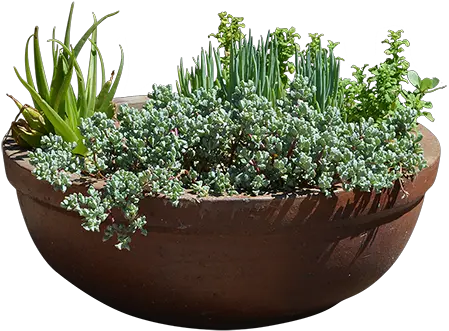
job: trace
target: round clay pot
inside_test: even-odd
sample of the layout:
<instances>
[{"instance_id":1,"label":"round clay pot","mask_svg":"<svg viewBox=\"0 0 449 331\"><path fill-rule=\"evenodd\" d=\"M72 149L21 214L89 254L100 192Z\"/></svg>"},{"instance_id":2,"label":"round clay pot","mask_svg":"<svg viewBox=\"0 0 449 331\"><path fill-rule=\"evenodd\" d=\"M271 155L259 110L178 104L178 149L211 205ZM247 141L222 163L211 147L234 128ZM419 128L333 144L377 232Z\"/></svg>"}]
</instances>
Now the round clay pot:
<instances>
[{"instance_id":1,"label":"round clay pot","mask_svg":"<svg viewBox=\"0 0 449 331\"><path fill-rule=\"evenodd\" d=\"M77 287L98 300L125 313L156 322L187 327L220 329L243 328L269 325L305 317L322 311L366 289L380 278L393 264L404 248L412 233L423 203L424 194L434 182L439 164L440 146L435 136L424 127L419 127L424 136L422 142L428 166L413 178L380 193L336 191L330 198L318 193L299 196L269 196L249 197L245 196L197 198L187 194L181 200L181 207L174 208L164 197L147 197L141 203L141 213L147 217L149 236L134 235L130 251L120 251L113 247L113 241L102 242L102 233L93 233L83 230L79 216L60 207L64 194L56 191L47 183L36 179L31 173L32 167L27 160L27 151L18 147L10 137L6 137L2 146L7 177L16 190L23 215L34 243L44 258L53 269ZM66 194L86 191L88 181L79 178ZM144 97L115 99L138 107L144 101ZM104 183L94 182L99 187Z\"/></svg>"}]
</instances>

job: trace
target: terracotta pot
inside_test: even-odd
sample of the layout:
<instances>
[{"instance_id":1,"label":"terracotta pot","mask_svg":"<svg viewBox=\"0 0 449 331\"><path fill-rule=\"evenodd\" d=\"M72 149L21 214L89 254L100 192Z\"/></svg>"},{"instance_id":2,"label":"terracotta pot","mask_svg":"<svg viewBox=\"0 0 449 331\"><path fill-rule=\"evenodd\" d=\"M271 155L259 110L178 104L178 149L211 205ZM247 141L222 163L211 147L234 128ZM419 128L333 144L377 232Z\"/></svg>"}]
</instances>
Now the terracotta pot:
<instances>
[{"instance_id":1,"label":"terracotta pot","mask_svg":"<svg viewBox=\"0 0 449 331\"><path fill-rule=\"evenodd\" d=\"M163 198L145 198L141 204L141 212L147 216L149 234L147 238L137 234L133 238L130 252L116 250L111 241L102 243L102 233L90 233L82 229L80 216L59 207L64 195L33 176L26 151L19 148L8 136L3 142L3 153L7 177L16 190L27 227L39 251L52 268L77 287L105 304L129 314L156 322L189 327L223 329L263 326L292 320L318 313L368 288L388 270L399 256L411 235L423 203L424 194L434 182L439 164L440 146L435 136L424 127L419 126L424 136L422 143L428 164L413 180L406 180L403 187L410 195L405 195L399 184L379 194L339 191L329 199L320 194L311 194L303 196L219 197L196 198L186 194L181 200L181 207L174 208ZM86 191L86 183L78 179L66 194ZM120 102L127 101L136 106L144 102L144 97L115 100Z\"/></svg>"}]
</instances>

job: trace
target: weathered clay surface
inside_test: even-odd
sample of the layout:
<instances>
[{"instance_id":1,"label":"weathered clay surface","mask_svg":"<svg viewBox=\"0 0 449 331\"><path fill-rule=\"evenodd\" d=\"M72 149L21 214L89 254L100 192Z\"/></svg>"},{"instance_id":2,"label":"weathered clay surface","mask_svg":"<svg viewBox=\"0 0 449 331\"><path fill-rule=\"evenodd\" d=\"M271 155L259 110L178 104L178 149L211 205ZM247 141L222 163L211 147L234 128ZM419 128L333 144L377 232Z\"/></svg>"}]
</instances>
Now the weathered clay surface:
<instances>
[{"instance_id":1,"label":"weathered clay surface","mask_svg":"<svg viewBox=\"0 0 449 331\"><path fill-rule=\"evenodd\" d=\"M322 311L366 289L382 276L397 259L409 239L417 220L425 193L435 180L439 163L440 147L435 135L420 125L424 138L422 143L429 166L414 178L403 183L408 196L404 195L398 184L380 194L340 191L330 198L317 193L302 196L222 197L195 198L186 194L180 208L174 208L163 198L145 198L141 205L141 212L147 216L149 237L134 235L131 252L115 250L111 242L102 243L102 233L88 233L80 227L81 220L76 214L65 211L59 205L63 198L62 192L55 192L49 184L39 181L31 174L26 151L22 150L8 138L3 143L5 167L9 181L16 188L22 212L32 238L43 257L54 269L74 285L107 305L129 314L157 322L190 327L222 329L262 326L300 318ZM80 178L67 193L86 191L86 183Z\"/></svg>"}]
</instances>

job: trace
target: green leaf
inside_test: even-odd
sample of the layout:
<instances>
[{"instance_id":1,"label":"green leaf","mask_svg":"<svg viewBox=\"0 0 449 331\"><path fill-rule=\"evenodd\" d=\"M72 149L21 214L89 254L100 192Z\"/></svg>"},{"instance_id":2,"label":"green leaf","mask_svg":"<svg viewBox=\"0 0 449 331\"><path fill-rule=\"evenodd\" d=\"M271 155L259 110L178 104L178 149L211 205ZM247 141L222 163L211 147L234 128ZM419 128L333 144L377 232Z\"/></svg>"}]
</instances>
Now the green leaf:
<instances>
[{"instance_id":1,"label":"green leaf","mask_svg":"<svg viewBox=\"0 0 449 331\"><path fill-rule=\"evenodd\" d=\"M434 88L439 84L439 79L435 77L432 79L432 84L431 88L433 89Z\"/></svg>"},{"instance_id":2,"label":"green leaf","mask_svg":"<svg viewBox=\"0 0 449 331\"><path fill-rule=\"evenodd\" d=\"M80 67L76 59L75 53L66 47L61 41L53 39L49 41L53 41L61 45L65 51L69 54L72 59L73 57L74 66L77 77L78 85L78 102L79 112L77 122L81 118L87 117L87 101L85 87L84 78Z\"/></svg>"},{"instance_id":3,"label":"green leaf","mask_svg":"<svg viewBox=\"0 0 449 331\"><path fill-rule=\"evenodd\" d=\"M73 131L64 121L58 114L41 96L37 91L36 91L24 80L22 78L15 67L14 68L17 76L21 82L31 95L36 101L39 107L44 113L46 117L53 125L57 134L64 138L64 140L72 142L78 140L77 135Z\"/></svg>"},{"instance_id":4,"label":"green leaf","mask_svg":"<svg viewBox=\"0 0 449 331\"><path fill-rule=\"evenodd\" d=\"M123 50L121 46L119 46L121 51L121 60L118 72L114 82L111 87L105 99L105 101L101 107L99 111L104 112L109 116L107 117L112 117L111 110L113 111L113 108L111 107L111 103L116 91L123 71L124 59L124 54Z\"/></svg>"},{"instance_id":5,"label":"green leaf","mask_svg":"<svg viewBox=\"0 0 449 331\"><path fill-rule=\"evenodd\" d=\"M32 36L29 36L25 45L25 73L27 80L28 84L30 84L34 89L34 85L33 78L31 75L30 58L29 60L28 46L30 43L30 39L33 38L34 34L30 35Z\"/></svg>"},{"instance_id":6,"label":"green leaf","mask_svg":"<svg viewBox=\"0 0 449 331\"><path fill-rule=\"evenodd\" d=\"M106 97L111 87L113 77L111 77L111 79L106 82L102 87L96 99L96 102L94 110L96 112L100 110L105 102Z\"/></svg>"},{"instance_id":7,"label":"green leaf","mask_svg":"<svg viewBox=\"0 0 449 331\"><path fill-rule=\"evenodd\" d=\"M103 17L92 25L86 32L78 42L75 47L74 50L75 57L79 56L78 55L85 43L89 38L89 37L99 24L109 17L116 15L120 11L116 11L116 12L109 14Z\"/></svg>"},{"instance_id":8,"label":"green leaf","mask_svg":"<svg viewBox=\"0 0 449 331\"><path fill-rule=\"evenodd\" d=\"M106 82L105 77L105 68L103 58L101 53L100 50L96 44L97 43L93 43L91 39L88 40L92 43L92 45L95 49L97 53L100 60L101 70L102 77L102 81L101 85L103 86L105 83Z\"/></svg>"},{"instance_id":9,"label":"green leaf","mask_svg":"<svg viewBox=\"0 0 449 331\"><path fill-rule=\"evenodd\" d=\"M70 85L72 77L75 59L72 55L70 62L70 64L67 64L68 70L67 68L67 73L65 74L64 79L62 83L54 100L54 104L52 105L55 110L58 110L61 104L64 100L67 94L68 89ZM70 115L69 117L68 115L69 119L70 121Z\"/></svg>"},{"instance_id":10,"label":"green leaf","mask_svg":"<svg viewBox=\"0 0 449 331\"><path fill-rule=\"evenodd\" d=\"M421 92L424 92L432 87L432 80L430 78L426 78L422 80L419 87Z\"/></svg>"},{"instance_id":11,"label":"green leaf","mask_svg":"<svg viewBox=\"0 0 449 331\"><path fill-rule=\"evenodd\" d=\"M54 106L59 91L64 81L65 75L66 77L68 67L65 66L65 61L67 61L63 54L60 54L60 55L57 60L57 64L55 68L54 66L54 71L52 80L50 88L50 105ZM63 109L59 109L55 108L54 109L59 112L61 116L64 112Z\"/></svg>"},{"instance_id":12,"label":"green leaf","mask_svg":"<svg viewBox=\"0 0 449 331\"><path fill-rule=\"evenodd\" d=\"M72 2L71 6L67 23L64 41L64 45L65 44L67 48L70 48L70 37L71 25L73 13L74 6L74 2ZM67 59L68 54L65 50L64 53L64 54ZM54 35L53 38L54 39L55 39Z\"/></svg>"},{"instance_id":13,"label":"green leaf","mask_svg":"<svg viewBox=\"0 0 449 331\"><path fill-rule=\"evenodd\" d=\"M79 130L78 127L80 123L80 118L79 113L77 107L76 97L75 96L73 90L71 86L69 86L69 88L66 93L66 96L64 100L64 109L68 119L69 119L69 123L72 128L75 132L76 134Z\"/></svg>"},{"instance_id":14,"label":"green leaf","mask_svg":"<svg viewBox=\"0 0 449 331\"><path fill-rule=\"evenodd\" d=\"M87 82L86 88L87 96L87 109L89 110L95 107L96 94L97 86L97 51L96 47L97 39L97 29L95 29L92 34L92 39L89 39L91 43L90 57L89 64ZM94 22L97 22L95 14L93 14Z\"/></svg>"},{"instance_id":15,"label":"green leaf","mask_svg":"<svg viewBox=\"0 0 449 331\"><path fill-rule=\"evenodd\" d=\"M432 103L428 101L424 101L423 103L423 107L429 109L430 109L434 106L433 105Z\"/></svg>"},{"instance_id":16,"label":"green leaf","mask_svg":"<svg viewBox=\"0 0 449 331\"><path fill-rule=\"evenodd\" d=\"M34 36L34 60L36 80L37 88L41 96L46 102L50 102L50 94L46 77L43 64L42 58L40 50L38 35L38 28L36 25Z\"/></svg>"},{"instance_id":17,"label":"green leaf","mask_svg":"<svg viewBox=\"0 0 449 331\"><path fill-rule=\"evenodd\" d=\"M426 117L426 118L432 122L436 121L435 120L431 113L429 112L423 112L422 115Z\"/></svg>"},{"instance_id":18,"label":"green leaf","mask_svg":"<svg viewBox=\"0 0 449 331\"><path fill-rule=\"evenodd\" d=\"M419 88L420 86L421 80L419 76L416 71L410 70L412 71L408 71L407 76L409 81L414 87Z\"/></svg>"},{"instance_id":19,"label":"green leaf","mask_svg":"<svg viewBox=\"0 0 449 331\"><path fill-rule=\"evenodd\" d=\"M53 68L55 69L56 65L57 67L58 53L58 47L57 45L55 49L55 44L56 43L52 42L52 46L53 64ZM56 27L54 27L53 30L52 35L52 39L55 39L55 33ZM56 72L54 70L53 74Z\"/></svg>"}]
</instances>

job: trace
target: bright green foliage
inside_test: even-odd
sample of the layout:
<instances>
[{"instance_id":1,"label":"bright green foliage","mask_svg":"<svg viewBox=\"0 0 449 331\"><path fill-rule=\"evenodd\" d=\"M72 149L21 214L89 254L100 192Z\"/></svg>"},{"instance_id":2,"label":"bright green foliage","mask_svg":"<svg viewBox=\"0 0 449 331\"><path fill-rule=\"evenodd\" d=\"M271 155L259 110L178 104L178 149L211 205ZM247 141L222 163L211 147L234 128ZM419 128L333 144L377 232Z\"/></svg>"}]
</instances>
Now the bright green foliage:
<instances>
[{"instance_id":1,"label":"bright green foliage","mask_svg":"<svg viewBox=\"0 0 449 331\"><path fill-rule=\"evenodd\" d=\"M234 43L240 41L245 36L240 29L245 27L245 23L242 23L244 17L235 17L230 14L226 12L222 12L218 14L220 20L220 24L218 28L218 33L212 33L207 37L214 37L218 40L219 44L219 48L224 48L224 55L221 59L223 66L223 71L227 72L230 64L231 54L231 48Z\"/></svg>"},{"instance_id":2,"label":"bright green foliage","mask_svg":"<svg viewBox=\"0 0 449 331\"><path fill-rule=\"evenodd\" d=\"M27 105L26 112L36 112L42 116L46 132L38 131L24 114L26 124L17 126L13 124L13 130L15 131L16 141L26 147L34 147L39 146L39 139L32 140L28 137L36 136L40 138L41 134L55 133L68 142L77 142L75 153L84 154L86 150L83 140L78 128L81 119L89 116L98 111L106 113L111 118L113 114L113 106L111 102L117 88L123 68L123 50L120 66L114 84L111 79L106 82L105 77L103 60L97 45L97 26L106 19L118 13L116 12L105 16L97 21L94 14L94 22L73 48L70 43L70 32L74 5L72 2L65 35L64 42L55 39L55 28L53 32L52 42L53 68L53 75L49 85L45 73L41 54L37 27L26 43L25 56L25 64L26 78L22 78L17 69L14 69L18 78L31 95L34 104L34 108ZM91 46L89 68L86 82L78 63L77 58L84 45L89 39ZM33 79L29 62L28 51L30 39L33 39L34 53L35 79ZM97 55L100 59L102 74L102 90L97 98L96 90L97 82ZM71 84L72 77L76 77L78 94L76 97ZM60 52L57 47L61 47Z\"/></svg>"},{"instance_id":3,"label":"bright green foliage","mask_svg":"<svg viewBox=\"0 0 449 331\"><path fill-rule=\"evenodd\" d=\"M295 65L293 62L289 61L295 54L300 49L299 44L296 43L296 38L300 39L301 38L299 34L295 33L296 29L292 26L290 29L284 28L276 28L275 32L271 35L276 37L278 44L278 57L282 82L284 86L287 86L289 82L288 78L286 74L287 72L291 73L291 74L295 72Z\"/></svg>"},{"instance_id":4,"label":"bright green foliage","mask_svg":"<svg viewBox=\"0 0 449 331\"><path fill-rule=\"evenodd\" d=\"M431 113L426 111L420 111L424 108L432 108L432 102L422 100L422 98L425 94L433 92L437 90L445 88L447 86L443 86L438 88L435 87L439 84L439 79L434 77L433 79L427 78L421 79L418 74L414 71L409 71L407 76L408 80L416 89L412 92L404 90L401 91L402 96L405 98L405 104L410 107L419 111L418 116L424 116L428 119L433 122L434 119Z\"/></svg>"},{"instance_id":5,"label":"bright green foliage","mask_svg":"<svg viewBox=\"0 0 449 331\"><path fill-rule=\"evenodd\" d=\"M417 117L424 115L432 120L431 114L427 112L419 112L423 107L428 108L432 107L431 103L421 101L421 99L426 93L433 92L432 88L436 87L438 83L438 79L426 79L421 82L419 77L415 71L407 71L410 65L401 54L404 50L403 46L410 46L409 40L401 40L402 30L396 32L389 30L389 38L381 42L389 45L389 48L384 52L392 57L387 57L386 61L367 70L372 74L368 79L365 70L368 66L367 64L360 68L354 65L355 72L352 75L357 79L353 81L345 78L341 83L341 87L344 94L344 103L342 110L347 121L359 120L361 118L373 117L377 122L397 111L398 107L402 106L401 96L405 97L405 105L413 108L419 111ZM408 82L408 79L417 89L413 92L407 92L401 87L401 82Z\"/></svg>"},{"instance_id":6,"label":"bright green foliage","mask_svg":"<svg viewBox=\"0 0 449 331\"><path fill-rule=\"evenodd\" d=\"M117 234L117 247L129 249L132 234L139 230L145 234L145 218L139 214L138 203L145 194L164 194L175 206L186 189L202 196L210 194L220 195L245 194L302 193L313 187L330 196L337 185L342 185L344 189L377 190L390 187L405 174L411 175L426 165L419 145L420 135L415 133L417 111L403 106L398 107L397 111L375 126L373 117L346 124L338 108L330 106L320 111L312 106L314 89L309 87L308 78L297 75L291 83L286 95L278 101L276 109L265 97L259 96L254 82L239 82L230 101L220 98L220 89L216 86L208 90L200 88L188 97L173 93L170 86L154 86L147 103L140 111L123 105L118 115L120 126L115 126L114 121L101 112L83 120L80 128L89 152L83 159L70 153L71 147L63 144L61 139L53 136L45 141L44 147L31 154L32 161L36 168L35 172L39 177L64 188L71 183L66 179L60 179L69 172L87 173L106 179L107 185L100 191L90 188L87 196L74 194L67 197L61 205L69 210L77 211L84 220L83 227L90 231L99 231L100 224L107 223L106 240ZM123 211L120 219L110 211L115 208Z\"/></svg>"}]
</instances>

